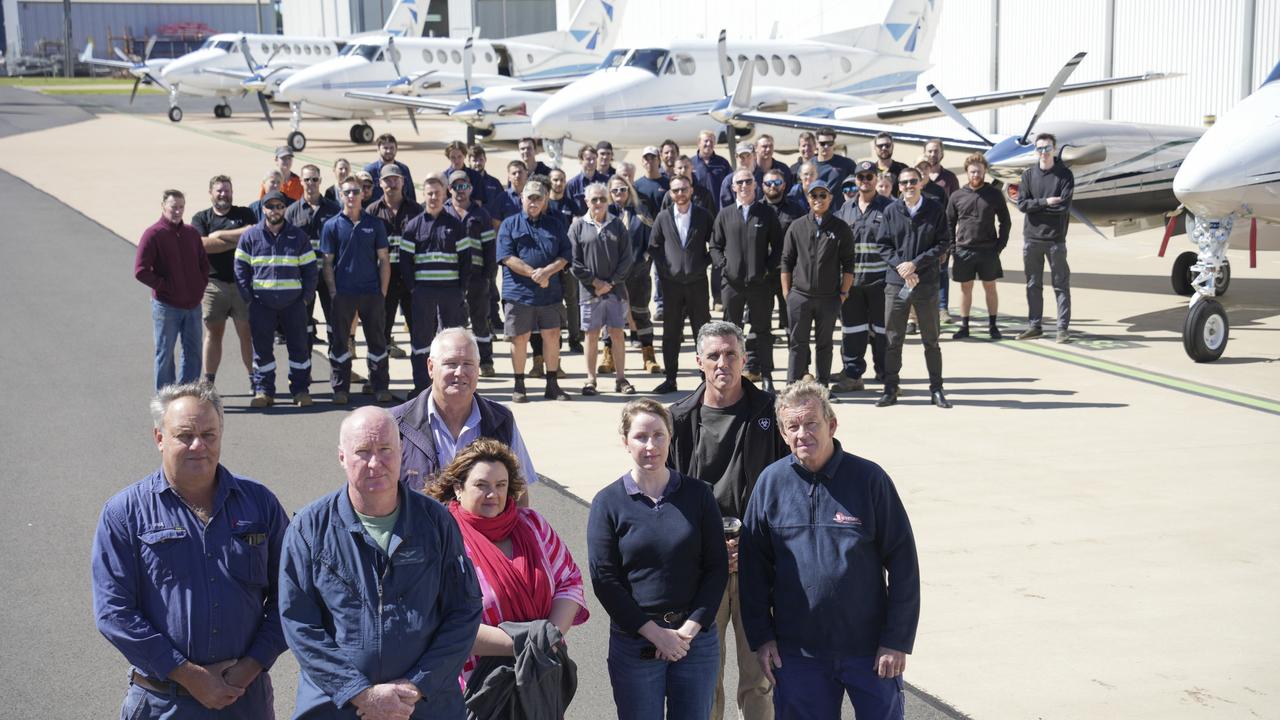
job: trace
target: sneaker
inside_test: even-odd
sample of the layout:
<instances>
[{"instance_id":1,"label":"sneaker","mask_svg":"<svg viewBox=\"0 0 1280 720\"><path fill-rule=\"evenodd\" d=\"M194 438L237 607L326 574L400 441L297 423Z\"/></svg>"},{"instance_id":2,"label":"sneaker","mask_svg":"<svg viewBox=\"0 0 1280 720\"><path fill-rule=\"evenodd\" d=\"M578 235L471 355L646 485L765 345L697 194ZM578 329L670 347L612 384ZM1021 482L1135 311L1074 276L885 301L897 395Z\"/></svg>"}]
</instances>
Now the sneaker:
<instances>
[{"instance_id":1,"label":"sneaker","mask_svg":"<svg viewBox=\"0 0 1280 720\"><path fill-rule=\"evenodd\" d=\"M970 337L970 330L967 326L963 326L958 330L952 334L952 340L960 340L965 339Z\"/></svg>"},{"instance_id":2,"label":"sneaker","mask_svg":"<svg viewBox=\"0 0 1280 720\"><path fill-rule=\"evenodd\" d=\"M407 357L407 352L396 343L390 343L387 348L388 353L391 358L402 359Z\"/></svg>"},{"instance_id":3,"label":"sneaker","mask_svg":"<svg viewBox=\"0 0 1280 720\"><path fill-rule=\"evenodd\" d=\"M309 407L314 403L308 392L301 392L293 395L293 400L294 404L300 407Z\"/></svg>"},{"instance_id":4,"label":"sneaker","mask_svg":"<svg viewBox=\"0 0 1280 720\"><path fill-rule=\"evenodd\" d=\"M332 395L332 403L336 405L347 405L349 401L348 393L340 391L334 391Z\"/></svg>"},{"instance_id":5,"label":"sneaker","mask_svg":"<svg viewBox=\"0 0 1280 720\"><path fill-rule=\"evenodd\" d=\"M250 403L250 407L255 408L264 408L272 406L274 401L272 397L263 392L256 392Z\"/></svg>"},{"instance_id":6,"label":"sneaker","mask_svg":"<svg viewBox=\"0 0 1280 720\"><path fill-rule=\"evenodd\" d=\"M518 404L527 403L528 401L527 395L524 389L517 389L512 391L512 397L511 401Z\"/></svg>"},{"instance_id":7,"label":"sneaker","mask_svg":"<svg viewBox=\"0 0 1280 720\"><path fill-rule=\"evenodd\" d=\"M544 399L558 401L567 401L571 400L570 396L561 388L557 385L549 385L544 392Z\"/></svg>"},{"instance_id":8,"label":"sneaker","mask_svg":"<svg viewBox=\"0 0 1280 720\"><path fill-rule=\"evenodd\" d=\"M723 304L719 302L714 302L711 308L713 312L723 312L724 308Z\"/></svg>"},{"instance_id":9,"label":"sneaker","mask_svg":"<svg viewBox=\"0 0 1280 720\"><path fill-rule=\"evenodd\" d=\"M375 402L380 404L389 403L394 400L392 393L388 390L385 390L375 393Z\"/></svg>"},{"instance_id":10,"label":"sneaker","mask_svg":"<svg viewBox=\"0 0 1280 720\"><path fill-rule=\"evenodd\" d=\"M832 376L832 384L831 388L833 392L855 392L865 390L865 382L860 378L850 378L842 375Z\"/></svg>"},{"instance_id":11,"label":"sneaker","mask_svg":"<svg viewBox=\"0 0 1280 720\"><path fill-rule=\"evenodd\" d=\"M1070 331L1064 328L1057 331L1055 341L1059 344L1066 344L1070 342Z\"/></svg>"},{"instance_id":12,"label":"sneaker","mask_svg":"<svg viewBox=\"0 0 1280 720\"><path fill-rule=\"evenodd\" d=\"M957 324L957 318L947 309L941 309L939 316L940 324Z\"/></svg>"},{"instance_id":13,"label":"sneaker","mask_svg":"<svg viewBox=\"0 0 1280 720\"><path fill-rule=\"evenodd\" d=\"M496 376L496 371L493 363L482 363L480 366L480 371L479 373L481 377L492 377Z\"/></svg>"},{"instance_id":14,"label":"sneaker","mask_svg":"<svg viewBox=\"0 0 1280 720\"><path fill-rule=\"evenodd\" d=\"M678 389L676 379L667 379L653 390L653 394L668 394L677 392Z\"/></svg>"},{"instance_id":15,"label":"sneaker","mask_svg":"<svg viewBox=\"0 0 1280 720\"><path fill-rule=\"evenodd\" d=\"M1029 327L1017 335L1015 339L1022 340L1027 340L1039 338L1043 336L1043 329L1039 326L1029 326Z\"/></svg>"}]
</instances>

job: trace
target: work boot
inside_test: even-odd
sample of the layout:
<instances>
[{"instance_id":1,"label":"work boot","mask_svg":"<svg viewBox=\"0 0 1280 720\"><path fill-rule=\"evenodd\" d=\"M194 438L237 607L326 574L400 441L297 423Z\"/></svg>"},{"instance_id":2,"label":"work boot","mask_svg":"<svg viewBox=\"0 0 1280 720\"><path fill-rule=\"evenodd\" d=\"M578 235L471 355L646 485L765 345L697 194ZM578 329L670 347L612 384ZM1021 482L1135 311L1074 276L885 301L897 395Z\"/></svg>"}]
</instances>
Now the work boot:
<instances>
[{"instance_id":1,"label":"work boot","mask_svg":"<svg viewBox=\"0 0 1280 720\"><path fill-rule=\"evenodd\" d=\"M256 392L250 403L250 407L255 408L265 408L273 405L273 398L264 392L260 391Z\"/></svg>"},{"instance_id":2,"label":"work boot","mask_svg":"<svg viewBox=\"0 0 1280 720\"><path fill-rule=\"evenodd\" d=\"M663 370L656 360L655 353L653 346L649 346L642 348L642 356L645 370L651 374L662 374Z\"/></svg>"},{"instance_id":3,"label":"work boot","mask_svg":"<svg viewBox=\"0 0 1280 720\"><path fill-rule=\"evenodd\" d=\"M532 367L528 375L528 377L538 378L545 377L545 373L543 356L534 354L532 362Z\"/></svg>"},{"instance_id":4,"label":"work boot","mask_svg":"<svg viewBox=\"0 0 1280 720\"><path fill-rule=\"evenodd\" d=\"M1040 325L1032 325L1017 335L1015 339L1022 340L1027 340L1039 338L1043 336L1043 331Z\"/></svg>"},{"instance_id":5,"label":"work boot","mask_svg":"<svg viewBox=\"0 0 1280 720\"><path fill-rule=\"evenodd\" d=\"M598 373L603 374L613 374L616 370L612 352L610 347L605 347L603 358L603 360L597 368Z\"/></svg>"},{"instance_id":6,"label":"work boot","mask_svg":"<svg viewBox=\"0 0 1280 720\"><path fill-rule=\"evenodd\" d=\"M293 395L293 403L300 407L308 407L312 405L313 401L309 393L304 391Z\"/></svg>"},{"instance_id":7,"label":"work boot","mask_svg":"<svg viewBox=\"0 0 1280 720\"><path fill-rule=\"evenodd\" d=\"M483 363L480 366L480 377L494 377L496 374L496 370L493 362Z\"/></svg>"},{"instance_id":8,"label":"work boot","mask_svg":"<svg viewBox=\"0 0 1280 720\"><path fill-rule=\"evenodd\" d=\"M339 391L334 391L332 395L332 402L336 405L346 405L349 401L349 396L347 392Z\"/></svg>"},{"instance_id":9,"label":"work boot","mask_svg":"<svg viewBox=\"0 0 1280 720\"><path fill-rule=\"evenodd\" d=\"M407 357L406 351L397 344L393 342L387 346L387 351L390 357L396 359L402 359Z\"/></svg>"}]
</instances>

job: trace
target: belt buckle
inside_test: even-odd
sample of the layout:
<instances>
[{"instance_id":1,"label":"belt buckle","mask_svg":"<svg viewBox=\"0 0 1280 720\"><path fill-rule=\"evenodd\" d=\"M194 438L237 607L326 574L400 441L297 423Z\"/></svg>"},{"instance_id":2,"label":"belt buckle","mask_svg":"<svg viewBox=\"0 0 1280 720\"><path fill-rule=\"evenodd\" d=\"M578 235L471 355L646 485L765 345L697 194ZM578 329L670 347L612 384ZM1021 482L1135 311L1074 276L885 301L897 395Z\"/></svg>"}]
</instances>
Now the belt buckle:
<instances>
[{"instance_id":1,"label":"belt buckle","mask_svg":"<svg viewBox=\"0 0 1280 720\"><path fill-rule=\"evenodd\" d=\"M674 611L669 611L663 614L662 619L663 622L669 624L674 624L681 621L681 614Z\"/></svg>"}]
</instances>

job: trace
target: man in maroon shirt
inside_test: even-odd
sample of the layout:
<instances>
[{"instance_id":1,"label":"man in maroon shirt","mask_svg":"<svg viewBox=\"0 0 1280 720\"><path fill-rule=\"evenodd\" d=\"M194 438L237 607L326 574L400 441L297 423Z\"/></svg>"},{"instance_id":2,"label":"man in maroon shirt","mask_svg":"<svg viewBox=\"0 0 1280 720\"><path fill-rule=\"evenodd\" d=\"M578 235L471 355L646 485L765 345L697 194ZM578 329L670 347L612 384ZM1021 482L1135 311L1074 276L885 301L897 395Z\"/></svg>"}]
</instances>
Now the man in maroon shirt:
<instances>
[{"instance_id":1,"label":"man in maroon shirt","mask_svg":"<svg viewBox=\"0 0 1280 720\"><path fill-rule=\"evenodd\" d=\"M210 272L210 263L199 232L192 226L184 223L185 197L181 191L169 189L162 194L162 217L144 232L139 242L135 258L134 273L136 279L152 289L152 310L155 346L154 377L157 390L167 385L194 382L200 378L202 333L201 320L201 304ZM182 345L181 376L175 376L174 344L180 337Z\"/></svg>"}]
</instances>

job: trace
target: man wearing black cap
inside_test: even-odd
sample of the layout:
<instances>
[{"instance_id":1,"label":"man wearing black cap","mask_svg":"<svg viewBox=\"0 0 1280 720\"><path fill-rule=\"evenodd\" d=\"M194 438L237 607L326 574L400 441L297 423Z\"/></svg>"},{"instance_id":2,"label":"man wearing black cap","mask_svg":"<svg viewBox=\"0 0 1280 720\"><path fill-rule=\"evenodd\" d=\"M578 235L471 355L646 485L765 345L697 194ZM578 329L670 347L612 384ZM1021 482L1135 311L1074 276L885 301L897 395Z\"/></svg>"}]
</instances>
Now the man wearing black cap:
<instances>
[{"instance_id":1,"label":"man wearing black cap","mask_svg":"<svg viewBox=\"0 0 1280 720\"><path fill-rule=\"evenodd\" d=\"M807 375L810 358L809 340L811 325L815 331L817 381L825 385L829 383L832 357L832 335L841 304L848 296L852 284L855 255L853 235L849 226L830 212L831 190L823 180L815 180L806 188L810 212L794 221L786 232L781 262L781 286L787 303L790 326L788 382L794 382Z\"/></svg>"},{"instance_id":2,"label":"man wearing black cap","mask_svg":"<svg viewBox=\"0 0 1280 720\"><path fill-rule=\"evenodd\" d=\"M634 185L643 214L650 218L655 217L669 188L669 178L662 174L660 151L656 146L648 146L642 150L642 162L644 166L644 174L636 178Z\"/></svg>"},{"instance_id":3,"label":"man wearing black cap","mask_svg":"<svg viewBox=\"0 0 1280 720\"><path fill-rule=\"evenodd\" d=\"M391 340L398 307L412 334L412 299L410 291L394 268L398 267L401 240L407 223L422 213L424 207L412 199L410 181L399 163L391 162L379 168L378 187L381 194L364 209L366 213L381 220L385 224L389 253L389 261L393 270L384 303L384 336L389 357L406 358L406 352ZM367 384L366 394L373 388L371 382Z\"/></svg>"},{"instance_id":4,"label":"man wearing black cap","mask_svg":"<svg viewBox=\"0 0 1280 720\"><path fill-rule=\"evenodd\" d=\"M884 311L884 284L887 267L876 238L885 208L891 204L891 200L878 194L875 187L878 170L874 162L863 161L858 163L853 174L846 178L842 191L846 202L836 215L851 227L854 238L854 282L841 308L843 371L835 377L834 390L841 392L864 390L863 376L867 368L865 350L870 343L876 379L883 379L885 346Z\"/></svg>"}]
</instances>

